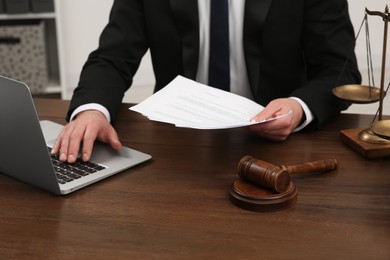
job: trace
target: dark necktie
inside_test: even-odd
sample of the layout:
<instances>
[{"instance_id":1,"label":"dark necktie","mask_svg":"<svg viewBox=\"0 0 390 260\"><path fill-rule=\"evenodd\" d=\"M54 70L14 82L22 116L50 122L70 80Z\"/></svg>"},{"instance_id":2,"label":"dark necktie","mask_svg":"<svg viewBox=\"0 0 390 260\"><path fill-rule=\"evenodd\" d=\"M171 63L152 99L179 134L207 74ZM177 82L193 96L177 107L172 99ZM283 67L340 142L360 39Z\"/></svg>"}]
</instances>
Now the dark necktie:
<instances>
[{"instance_id":1,"label":"dark necktie","mask_svg":"<svg viewBox=\"0 0 390 260\"><path fill-rule=\"evenodd\" d=\"M228 91L230 90L230 75L229 52L229 23L228 0L211 0L210 21L210 42L209 65L209 84L210 86L222 89Z\"/></svg>"}]
</instances>

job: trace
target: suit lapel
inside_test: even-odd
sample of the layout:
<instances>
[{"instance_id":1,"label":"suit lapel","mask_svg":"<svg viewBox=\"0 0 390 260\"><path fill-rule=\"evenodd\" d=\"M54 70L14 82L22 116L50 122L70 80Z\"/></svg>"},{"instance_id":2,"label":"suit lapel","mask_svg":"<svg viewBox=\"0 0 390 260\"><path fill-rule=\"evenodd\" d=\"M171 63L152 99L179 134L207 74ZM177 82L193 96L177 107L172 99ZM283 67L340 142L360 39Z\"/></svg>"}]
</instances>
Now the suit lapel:
<instances>
[{"instance_id":1,"label":"suit lapel","mask_svg":"<svg viewBox=\"0 0 390 260\"><path fill-rule=\"evenodd\" d=\"M244 19L244 33L243 31L244 45L245 57L249 81L250 85L255 96L257 96L258 84L259 84L260 62L263 54L262 51L263 31L265 22L272 0L246 0L245 6Z\"/></svg>"},{"instance_id":2,"label":"suit lapel","mask_svg":"<svg viewBox=\"0 0 390 260\"><path fill-rule=\"evenodd\" d=\"M197 0L170 0L171 9L175 20L175 23L178 28L182 42L182 52L184 72L184 76L185 76L191 79L195 79L197 71L199 52L199 24L198 7Z\"/></svg>"}]
</instances>

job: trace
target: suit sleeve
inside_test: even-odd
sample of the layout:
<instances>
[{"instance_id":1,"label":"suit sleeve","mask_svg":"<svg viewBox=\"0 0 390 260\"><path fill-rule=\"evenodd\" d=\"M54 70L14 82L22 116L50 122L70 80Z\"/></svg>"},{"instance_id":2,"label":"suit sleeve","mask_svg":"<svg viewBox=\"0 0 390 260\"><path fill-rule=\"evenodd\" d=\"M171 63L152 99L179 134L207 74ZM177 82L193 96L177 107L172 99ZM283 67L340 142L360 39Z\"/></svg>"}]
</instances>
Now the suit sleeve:
<instances>
[{"instance_id":1,"label":"suit sleeve","mask_svg":"<svg viewBox=\"0 0 390 260\"><path fill-rule=\"evenodd\" d=\"M307 74L308 78L306 84L292 93L291 95L301 98L310 108L314 115L315 119L312 125L315 128L320 128L332 118L338 115L340 111L346 109L351 104L340 100L332 94L332 88L340 85L349 84L360 84L361 80L354 51L355 45L355 37L353 28L349 17L347 1L343 0L309 0L305 2L305 9L302 36L303 51L307 66Z\"/></svg>"}]
</instances>

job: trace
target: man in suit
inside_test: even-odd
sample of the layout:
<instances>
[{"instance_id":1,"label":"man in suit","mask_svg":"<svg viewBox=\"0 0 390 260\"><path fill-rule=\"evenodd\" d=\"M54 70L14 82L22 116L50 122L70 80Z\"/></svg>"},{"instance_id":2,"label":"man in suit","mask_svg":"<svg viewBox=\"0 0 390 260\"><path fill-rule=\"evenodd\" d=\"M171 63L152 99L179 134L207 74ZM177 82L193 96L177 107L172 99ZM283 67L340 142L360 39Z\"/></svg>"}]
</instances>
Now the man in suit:
<instances>
[{"instance_id":1,"label":"man in suit","mask_svg":"<svg viewBox=\"0 0 390 260\"><path fill-rule=\"evenodd\" d=\"M229 12L230 76L230 91L251 98L266 108L253 119L260 120L292 111L292 115L274 121L249 127L250 130L265 138L273 140L284 140L293 132L304 128L309 130L320 128L350 105L332 96L332 88L338 85L360 83L361 79L354 53L355 36L348 12L347 0L228 0ZM83 68L78 86L74 92L67 118L70 122L60 135L52 153L60 153L61 160L73 162L83 141L82 156L84 160L89 160L95 139L106 142L116 149L120 148L121 144L115 131L110 123L115 121L116 112L126 91L132 83L132 79L146 50L150 50L156 80L155 91L159 91L179 74L208 85L208 67L210 40L210 2L218 0L114 0L109 22L101 35L98 49L92 52Z\"/></svg>"}]
</instances>

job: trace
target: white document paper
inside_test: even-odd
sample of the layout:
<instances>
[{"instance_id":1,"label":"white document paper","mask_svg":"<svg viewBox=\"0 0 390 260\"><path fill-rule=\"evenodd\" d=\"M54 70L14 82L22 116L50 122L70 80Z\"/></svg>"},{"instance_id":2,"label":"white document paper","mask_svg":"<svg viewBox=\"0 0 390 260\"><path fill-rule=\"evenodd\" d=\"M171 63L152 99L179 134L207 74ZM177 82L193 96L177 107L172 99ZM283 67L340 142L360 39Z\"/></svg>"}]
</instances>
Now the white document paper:
<instances>
[{"instance_id":1,"label":"white document paper","mask_svg":"<svg viewBox=\"0 0 390 260\"><path fill-rule=\"evenodd\" d=\"M261 123L279 118L272 118L259 122L250 121L253 117L264 109L264 107L244 97L199 83L181 76L177 76L171 83L142 102L134 106L130 107L130 110L138 112L149 118L151 120L173 124L178 127L194 128L199 129L219 129L241 127Z\"/></svg>"}]
</instances>

